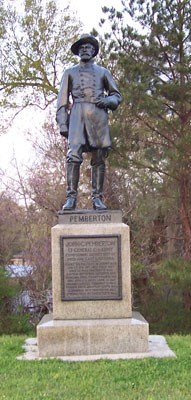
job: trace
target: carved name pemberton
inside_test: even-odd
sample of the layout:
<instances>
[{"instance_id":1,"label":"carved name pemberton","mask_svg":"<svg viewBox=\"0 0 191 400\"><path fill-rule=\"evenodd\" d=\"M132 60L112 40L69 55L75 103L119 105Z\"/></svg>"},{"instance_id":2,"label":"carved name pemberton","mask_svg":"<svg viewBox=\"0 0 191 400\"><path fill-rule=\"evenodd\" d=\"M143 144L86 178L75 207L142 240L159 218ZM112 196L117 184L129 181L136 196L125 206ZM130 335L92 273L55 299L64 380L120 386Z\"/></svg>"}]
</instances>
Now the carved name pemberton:
<instances>
[{"instance_id":1,"label":"carved name pemberton","mask_svg":"<svg viewBox=\"0 0 191 400\"><path fill-rule=\"evenodd\" d=\"M72 212L66 212L61 215L59 215L59 223L62 224L89 224L120 223L122 222L122 212L119 210L107 210L103 212L93 211L87 210L85 211L75 210Z\"/></svg>"},{"instance_id":2,"label":"carved name pemberton","mask_svg":"<svg viewBox=\"0 0 191 400\"><path fill-rule=\"evenodd\" d=\"M75 237L61 236L61 296L63 301L76 300L102 300L121 299L121 278L120 235L103 235L99 236L81 236Z\"/></svg>"},{"instance_id":3,"label":"carved name pemberton","mask_svg":"<svg viewBox=\"0 0 191 400\"><path fill-rule=\"evenodd\" d=\"M112 215L110 214L106 215L102 214L98 214L96 215L71 215L69 218L69 222L72 223L89 223L106 222L111 222L112 220Z\"/></svg>"}]
</instances>

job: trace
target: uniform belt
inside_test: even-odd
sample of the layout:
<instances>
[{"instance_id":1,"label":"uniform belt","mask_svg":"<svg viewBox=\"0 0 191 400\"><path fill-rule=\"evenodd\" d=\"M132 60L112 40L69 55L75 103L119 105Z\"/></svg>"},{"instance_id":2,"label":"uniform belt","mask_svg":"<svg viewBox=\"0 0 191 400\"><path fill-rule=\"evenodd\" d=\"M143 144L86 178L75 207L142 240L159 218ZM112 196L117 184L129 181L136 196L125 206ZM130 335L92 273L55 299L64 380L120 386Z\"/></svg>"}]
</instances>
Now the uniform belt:
<instances>
[{"instance_id":1,"label":"uniform belt","mask_svg":"<svg viewBox=\"0 0 191 400\"><path fill-rule=\"evenodd\" d=\"M74 103L86 103L84 102L88 103L86 102L94 104L97 103L97 99L93 100L92 98L90 101L90 99L83 97L85 98L80 98L74 99Z\"/></svg>"}]
</instances>

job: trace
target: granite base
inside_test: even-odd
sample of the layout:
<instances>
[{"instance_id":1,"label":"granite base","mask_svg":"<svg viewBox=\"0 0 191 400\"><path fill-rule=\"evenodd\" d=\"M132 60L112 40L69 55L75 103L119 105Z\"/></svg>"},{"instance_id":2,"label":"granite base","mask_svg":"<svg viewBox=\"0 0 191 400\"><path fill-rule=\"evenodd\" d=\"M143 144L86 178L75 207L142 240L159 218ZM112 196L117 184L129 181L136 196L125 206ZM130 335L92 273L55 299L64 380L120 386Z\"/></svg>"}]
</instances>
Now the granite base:
<instances>
[{"instance_id":1,"label":"granite base","mask_svg":"<svg viewBox=\"0 0 191 400\"><path fill-rule=\"evenodd\" d=\"M44 357L92 355L127 353L143 353L148 351L148 324L139 313L133 313L132 318L116 319L104 319L82 320L53 320L51 315L46 315L37 327L37 336L39 356Z\"/></svg>"}]
</instances>

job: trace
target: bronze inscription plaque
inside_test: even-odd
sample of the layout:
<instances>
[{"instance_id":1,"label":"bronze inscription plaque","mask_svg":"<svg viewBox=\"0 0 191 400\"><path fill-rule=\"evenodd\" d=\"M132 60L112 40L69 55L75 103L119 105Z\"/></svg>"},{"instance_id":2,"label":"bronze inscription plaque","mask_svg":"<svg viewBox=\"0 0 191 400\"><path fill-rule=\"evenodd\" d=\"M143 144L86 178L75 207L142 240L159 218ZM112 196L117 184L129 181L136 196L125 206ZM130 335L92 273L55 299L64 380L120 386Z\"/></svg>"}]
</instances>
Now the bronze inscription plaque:
<instances>
[{"instance_id":1,"label":"bronze inscription plaque","mask_svg":"<svg viewBox=\"0 0 191 400\"><path fill-rule=\"evenodd\" d=\"M122 298L121 287L121 257L120 259L121 249L120 235L101 235L97 236L80 236L76 237L64 236L61 237L61 292L63 301L76 300L115 300Z\"/></svg>"}]
</instances>

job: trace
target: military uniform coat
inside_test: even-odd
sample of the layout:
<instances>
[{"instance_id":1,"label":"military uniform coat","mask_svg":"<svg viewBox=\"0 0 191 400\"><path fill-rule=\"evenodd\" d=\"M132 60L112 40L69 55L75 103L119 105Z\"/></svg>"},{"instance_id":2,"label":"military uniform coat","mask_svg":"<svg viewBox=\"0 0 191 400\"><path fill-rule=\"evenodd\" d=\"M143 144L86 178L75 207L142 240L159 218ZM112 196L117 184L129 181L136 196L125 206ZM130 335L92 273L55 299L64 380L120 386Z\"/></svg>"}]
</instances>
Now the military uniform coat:
<instances>
[{"instance_id":1,"label":"military uniform coat","mask_svg":"<svg viewBox=\"0 0 191 400\"><path fill-rule=\"evenodd\" d=\"M99 66L91 60L86 63L81 61L79 64L65 70L62 79L57 102L57 114L56 119L60 127L60 132L65 132L67 128L68 109L71 95L72 99L72 108L70 112L70 120L68 132L68 142L70 151L75 151L81 146L92 148L107 148L111 146L111 142L108 124L108 109L99 108L96 104L101 98L107 96L109 99L110 108L115 110L121 101L121 96L111 74L106 68Z\"/></svg>"}]
</instances>

